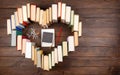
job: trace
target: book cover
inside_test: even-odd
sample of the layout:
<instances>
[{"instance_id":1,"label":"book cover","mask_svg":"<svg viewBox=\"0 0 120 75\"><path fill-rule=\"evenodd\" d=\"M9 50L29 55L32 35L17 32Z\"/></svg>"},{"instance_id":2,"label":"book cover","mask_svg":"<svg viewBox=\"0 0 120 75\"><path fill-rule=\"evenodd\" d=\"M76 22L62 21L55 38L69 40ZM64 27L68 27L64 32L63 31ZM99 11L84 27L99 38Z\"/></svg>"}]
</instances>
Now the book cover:
<instances>
[{"instance_id":1,"label":"book cover","mask_svg":"<svg viewBox=\"0 0 120 75\"><path fill-rule=\"evenodd\" d=\"M62 10L61 21L64 22L65 22L66 10L66 4L64 3L62 3Z\"/></svg>"},{"instance_id":2,"label":"book cover","mask_svg":"<svg viewBox=\"0 0 120 75\"><path fill-rule=\"evenodd\" d=\"M40 18L40 9L41 8L37 7L36 12L36 22L39 22Z\"/></svg>"},{"instance_id":3,"label":"book cover","mask_svg":"<svg viewBox=\"0 0 120 75\"><path fill-rule=\"evenodd\" d=\"M64 56L68 56L68 46L67 41L63 41L62 43L63 55Z\"/></svg>"},{"instance_id":4,"label":"book cover","mask_svg":"<svg viewBox=\"0 0 120 75\"><path fill-rule=\"evenodd\" d=\"M14 12L15 18L15 25L18 26L19 24L18 16L18 12L16 12L18 11Z\"/></svg>"},{"instance_id":5,"label":"book cover","mask_svg":"<svg viewBox=\"0 0 120 75\"><path fill-rule=\"evenodd\" d=\"M32 43L29 41L27 41L26 44L26 49L25 54L25 58L31 58L31 52L32 48L31 50L32 46Z\"/></svg>"},{"instance_id":6,"label":"book cover","mask_svg":"<svg viewBox=\"0 0 120 75\"><path fill-rule=\"evenodd\" d=\"M31 5L31 16L30 17L32 21L35 21L36 17L36 5Z\"/></svg>"},{"instance_id":7,"label":"book cover","mask_svg":"<svg viewBox=\"0 0 120 75\"><path fill-rule=\"evenodd\" d=\"M48 54L49 58L49 69L52 69L52 58L51 53Z\"/></svg>"},{"instance_id":8,"label":"book cover","mask_svg":"<svg viewBox=\"0 0 120 75\"><path fill-rule=\"evenodd\" d=\"M54 52L55 58L55 63L58 64L58 52L57 48L54 48Z\"/></svg>"},{"instance_id":9,"label":"book cover","mask_svg":"<svg viewBox=\"0 0 120 75\"><path fill-rule=\"evenodd\" d=\"M77 46L79 45L78 36L78 32L74 32L74 45Z\"/></svg>"},{"instance_id":10,"label":"book cover","mask_svg":"<svg viewBox=\"0 0 120 75\"><path fill-rule=\"evenodd\" d=\"M74 42L74 36L70 36L67 38L68 44L68 51L70 52L71 51L75 51Z\"/></svg>"},{"instance_id":11,"label":"book cover","mask_svg":"<svg viewBox=\"0 0 120 75\"><path fill-rule=\"evenodd\" d=\"M79 19L79 15L74 15L74 22L73 31L78 31Z\"/></svg>"},{"instance_id":12,"label":"book cover","mask_svg":"<svg viewBox=\"0 0 120 75\"><path fill-rule=\"evenodd\" d=\"M11 15L11 21L12 29L16 29L15 20L15 15Z\"/></svg>"},{"instance_id":13,"label":"book cover","mask_svg":"<svg viewBox=\"0 0 120 75\"><path fill-rule=\"evenodd\" d=\"M11 34L12 30L11 32L11 20L9 19L7 19L7 33L8 35Z\"/></svg>"},{"instance_id":14,"label":"book cover","mask_svg":"<svg viewBox=\"0 0 120 75\"><path fill-rule=\"evenodd\" d=\"M25 5L23 5L22 8L23 20L23 21L27 22L28 21L27 12L27 6Z\"/></svg>"},{"instance_id":15,"label":"book cover","mask_svg":"<svg viewBox=\"0 0 120 75\"><path fill-rule=\"evenodd\" d=\"M18 18L20 24L21 22L21 25L23 21L23 17L22 8L19 8L17 9L18 13Z\"/></svg>"},{"instance_id":16,"label":"book cover","mask_svg":"<svg viewBox=\"0 0 120 75\"><path fill-rule=\"evenodd\" d=\"M60 45L57 46L58 54L58 60L59 62L63 62L63 55L62 52L63 54L62 50L62 46Z\"/></svg>"},{"instance_id":17,"label":"book cover","mask_svg":"<svg viewBox=\"0 0 120 75\"><path fill-rule=\"evenodd\" d=\"M12 30L11 39L11 46L16 46L16 30Z\"/></svg>"},{"instance_id":18,"label":"book cover","mask_svg":"<svg viewBox=\"0 0 120 75\"><path fill-rule=\"evenodd\" d=\"M66 6L66 23L69 24L70 24L71 14L71 7L70 6Z\"/></svg>"},{"instance_id":19,"label":"book cover","mask_svg":"<svg viewBox=\"0 0 120 75\"><path fill-rule=\"evenodd\" d=\"M57 4L52 4L52 20L53 22L57 22Z\"/></svg>"},{"instance_id":20,"label":"book cover","mask_svg":"<svg viewBox=\"0 0 120 75\"><path fill-rule=\"evenodd\" d=\"M79 36L82 36L82 22L79 22Z\"/></svg>"},{"instance_id":21,"label":"book cover","mask_svg":"<svg viewBox=\"0 0 120 75\"><path fill-rule=\"evenodd\" d=\"M17 50L22 50L22 35L18 35L17 38Z\"/></svg>"},{"instance_id":22,"label":"book cover","mask_svg":"<svg viewBox=\"0 0 120 75\"><path fill-rule=\"evenodd\" d=\"M30 3L27 3L27 17L30 18L30 13L31 15L30 10L31 12L30 8L31 10Z\"/></svg>"},{"instance_id":23,"label":"book cover","mask_svg":"<svg viewBox=\"0 0 120 75\"><path fill-rule=\"evenodd\" d=\"M72 27L74 24L74 10L71 10L71 13L70 24Z\"/></svg>"},{"instance_id":24,"label":"book cover","mask_svg":"<svg viewBox=\"0 0 120 75\"><path fill-rule=\"evenodd\" d=\"M58 18L61 18L62 12L62 3L60 2L58 2Z\"/></svg>"}]
</instances>

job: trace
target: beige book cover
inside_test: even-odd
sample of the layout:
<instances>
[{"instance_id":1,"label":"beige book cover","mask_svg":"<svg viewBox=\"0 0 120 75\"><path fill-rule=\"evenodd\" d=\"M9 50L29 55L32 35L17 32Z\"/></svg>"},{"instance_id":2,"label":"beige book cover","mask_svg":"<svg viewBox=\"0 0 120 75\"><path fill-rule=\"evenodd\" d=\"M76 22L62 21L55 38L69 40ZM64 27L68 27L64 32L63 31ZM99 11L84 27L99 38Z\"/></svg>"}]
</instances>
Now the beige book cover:
<instances>
[{"instance_id":1,"label":"beige book cover","mask_svg":"<svg viewBox=\"0 0 120 75\"><path fill-rule=\"evenodd\" d=\"M60 45L57 46L58 54L58 60L59 62L63 62L63 55L62 52L63 54L62 50L62 46Z\"/></svg>"},{"instance_id":2,"label":"beige book cover","mask_svg":"<svg viewBox=\"0 0 120 75\"><path fill-rule=\"evenodd\" d=\"M44 58L44 70L50 71L49 70L49 62L48 55L45 55Z\"/></svg>"},{"instance_id":3,"label":"beige book cover","mask_svg":"<svg viewBox=\"0 0 120 75\"><path fill-rule=\"evenodd\" d=\"M79 36L82 36L82 22L80 20L79 25Z\"/></svg>"},{"instance_id":4,"label":"beige book cover","mask_svg":"<svg viewBox=\"0 0 120 75\"><path fill-rule=\"evenodd\" d=\"M15 20L15 15L11 15L11 21L12 29L16 29Z\"/></svg>"},{"instance_id":5,"label":"beige book cover","mask_svg":"<svg viewBox=\"0 0 120 75\"><path fill-rule=\"evenodd\" d=\"M35 21L36 17L36 5L31 5L31 16L30 16L32 21Z\"/></svg>"},{"instance_id":6,"label":"beige book cover","mask_svg":"<svg viewBox=\"0 0 120 75\"><path fill-rule=\"evenodd\" d=\"M19 24L18 16L18 12L16 12L18 11L14 12L15 18L15 25L18 26Z\"/></svg>"},{"instance_id":7,"label":"beige book cover","mask_svg":"<svg viewBox=\"0 0 120 75\"><path fill-rule=\"evenodd\" d=\"M27 12L27 6L25 5L23 5L22 8L23 20L23 21L27 22L28 21Z\"/></svg>"},{"instance_id":8,"label":"beige book cover","mask_svg":"<svg viewBox=\"0 0 120 75\"><path fill-rule=\"evenodd\" d=\"M40 18L40 9L41 8L37 7L36 16L36 22L39 22Z\"/></svg>"},{"instance_id":9,"label":"beige book cover","mask_svg":"<svg viewBox=\"0 0 120 75\"><path fill-rule=\"evenodd\" d=\"M57 4L52 4L52 20L53 22L57 22Z\"/></svg>"},{"instance_id":10,"label":"beige book cover","mask_svg":"<svg viewBox=\"0 0 120 75\"><path fill-rule=\"evenodd\" d=\"M35 48L35 43L32 42L32 61L34 61L34 54L35 50L34 52Z\"/></svg>"},{"instance_id":11,"label":"beige book cover","mask_svg":"<svg viewBox=\"0 0 120 75\"><path fill-rule=\"evenodd\" d=\"M22 8L19 8L17 9L18 13L18 17L19 23L23 24L21 23L23 23L23 19Z\"/></svg>"},{"instance_id":12,"label":"beige book cover","mask_svg":"<svg viewBox=\"0 0 120 75\"><path fill-rule=\"evenodd\" d=\"M53 50L51 54L52 56L52 66L55 66L55 54Z\"/></svg>"},{"instance_id":13,"label":"beige book cover","mask_svg":"<svg viewBox=\"0 0 120 75\"><path fill-rule=\"evenodd\" d=\"M43 12L45 11L41 10L40 11L40 17L39 24L42 25L43 21Z\"/></svg>"},{"instance_id":14,"label":"beige book cover","mask_svg":"<svg viewBox=\"0 0 120 75\"><path fill-rule=\"evenodd\" d=\"M30 11L31 11L30 8L31 10L30 3L27 3L27 15L29 19L31 14Z\"/></svg>"},{"instance_id":15,"label":"beige book cover","mask_svg":"<svg viewBox=\"0 0 120 75\"><path fill-rule=\"evenodd\" d=\"M49 58L49 69L52 69L52 58L51 53L48 54Z\"/></svg>"},{"instance_id":16,"label":"beige book cover","mask_svg":"<svg viewBox=\"0 0 120 75\"><path fill-rule=\"evenodd\" d=\"M22 50L22 35L18 35L17 38L17 50Z\"/></svg>"},{"instance_id":17,"label":"beige book cover","mask_svg":"<svg viewBox=\"0 0 120 75\"><path fill-rule=\"evenodd\" d=\"M58 64L58 52L57 48L54 48L54 52L55 58L55 63Z\"/></svg>"},{"instance_id":18,"label":"beige book cover","mask_svg":"<svg viewBox=\"0 0 120 75\"><path fill-rule=\"evenodd\" d=\"M71 6L66 6L66 23L69 24L70 24L71 14Z\"/></svg>"},{"instance_id":19,"label":"beige book cover","mask_svg":"<svg viewBox=\"0 0 120 75\"><path fill-rule=\"evenodd\" d=\"M62 10L61 21L64 22L65 22L66 10L66 4L64 3L62 3Z\"/></svg>"},{"instance_id":20,"label":"beige book cover","mask_svg":"<svg viewBox=\"0 0 120 75\"><path fill-rule=\"evenodd\" d=\"M52 21L52 9L53 8L49 7L49 20L50 24Z\"/></svg>"},{"instance_id":21,"label":"beige book cover","mask_svg":"<svg viewBox=\"0 0 120 75\"><path fill-rule=\"evenodd\" d=\"M11 20L9 19L7 19L7 33L8 35L11 34Z\"/></svg>"},{"instance_id":22,"label":"beige book cover","mask_svg":"<svg viewBox=\"0 0 120 75\"><path fill-rule=\"evenodd\" d=\"M62 11L62 3L60 2L58 2L58 18L61 18L62 13L61 15Z\"/></svg>"},{"instance_id":23,"label":"beige book cover","mask_svg":"<svg viewBox=\"0 0 120 75\"><path fill-rule=\"evenodd\" d=\"M63 55L64 56L68 56L68 46L67 41L63 41L62 43Z\"/></svg>"},{"instance_id":24,"label":"beige book cover","mask_svg":"<svg viewBox=\"0 0 120 75\"><path fill-rule=\"evenodd\" d=\"M71 13L70 24L72 27L74 24L74 10L71 10Z\"/></svg>"},{"instance_id":25,"label":"beige book cover","mask_svg":"<svg viewBox=\"0 0 120 75\"><path fill-rule=\"evenodd\" d=\"M74 22L73 31L78 31L79 19L79 15L74 15Z\"/></svg>"}]
</instances>

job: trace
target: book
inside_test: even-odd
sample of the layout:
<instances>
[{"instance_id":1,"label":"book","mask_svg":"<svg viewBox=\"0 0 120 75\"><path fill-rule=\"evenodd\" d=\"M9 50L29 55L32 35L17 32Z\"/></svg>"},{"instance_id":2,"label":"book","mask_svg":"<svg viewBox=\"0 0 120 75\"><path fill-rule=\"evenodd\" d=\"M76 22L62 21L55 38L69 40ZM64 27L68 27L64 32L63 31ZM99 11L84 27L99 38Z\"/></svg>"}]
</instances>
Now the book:
<instances>
[{"instance_id":1,"label":"book","mask_svg":"<svg viewBox=\"0 0 120 75\"><path fill-rule=\"evenodd\" d=\"M40 9L41 8L37 7L36 12L36 22L39 22L40 18Z\"/></svg>"},{"instance_id":2,"label":"book","mask_svg":"<svg viewBox=\"0 0 120 75\"><path fill-rule=\"evenodd\" d=\"M12 30L11 32L11 20L9 19L7 19L7 33L8 35L11 34Z\"/></svg>"},{"instance_id":3,"label":"book","mask_svg":"<svg viewBox=\"0 0 120 75\"><path fill-rule=\"evenodd\" d=\"M62 52L63 54L62 50L62 46L60 45L57 46L58 54L58 60L59 62L63 62L63 55Z\"/></svg>"},{"instance_id":4,"label":"book","mask_svg":"<svg viewBox=\"0 0 120 75\"><path fill-rule=\"evenodd\" d=\"M46 24L49 25L49 9L46 9Z\"/></svg>"},{"instance_id":5,"label":"book","mask_svg":"<svg viewBox=\"0 0 120 75\"><path fill-rule=\"evenodd\" d=\"M43 18L42 23L42 27L46 28L45 27L47 26L46 19L46 11L43 11L43 13L42 20Z\"/></svg>"},{"instance_id":6,"label":"book","mask_svg":"<svg viewBox=\"0 0 120 75\"><path fill-rule=\"evenodd\" d=\"M27 6L25 5L23 5L22 8L23 20L23 21L27 22L28 21L27 12Z\"/></svg>"},{"instance_id":7,"label":"book","mask_svg":"<svg viewBox=\"0 0 120 75\"><path fill-rule=\"evenodd\" d=\"M12 29L16 29L15 20L15 15L11 15L11 23L12 27L11 25Z\"/></svg>"},{"instance_id":8,"label":"book","mask_svg":"<svg viewBox=\"0 0 120 75\"><path fill-rule=\"evenodd\" d=\"M51 53L48 54L49 58L49 69L52 69L52 58Z\"/></svg>"},{"instance_id":9,"label":"book","mask_svg":"<svg viewBox=\"0 0 120 75\"><path fill-rule=\"evenodd\" d=\"M45 11L41 10L40 11L40 17L39 24L42 25L42 24L43 20L42 22L43 18L43 12Z\"/></svg>"},{"instance_id":10,"label":"book","mask_svg":"<svg viewBox=\"0 0 120 75\"><path fill-rule=\"evenodd\" d=\"M34 54L34 65L37 65L37 49L35 47Z\"/></svg>"},{"instance_id":11,"label":"book","mask_svg":"<svg viewBox=\"0 0 120 75\"><path fill-rule=\"evenodd\" d=\"M15 18L15 25L18 26L19 24L18 16L18 12L16 12L18 11L14 12Z\"/></svg>"},{"instance_id":12,"label":"book","mask_svg":"<svg viewBox=\"0 0 120 75\"><path fill-rule=\"evenodd\" d=\"M30 41L27 41L26 44L26 49L25 54L25 58L31 58L31 56L32 44Z\"/></svg>"},{"instance_id":13,"label":"book","mask_svg":"<svg viewBox=\"0 0 120 75\"><path fill-rule=\"evenodd\" d=\"M12 30L11 37L11 46L16 46L16 30Z\"/></svg>"},{"instance_id":14,"label":"book","mask_svg":"<svg viewBox=\"0 0 120 75\"><path fill-rule=\"evenodd\" d=\"M58 64L58 52L57 48L54 48L54 52L55 58L55 63Z\"/></svg>"},{"instance_id":15,"label":"book","mask_svg":"<svg viewBox=\"0 0 120 75\"><path fill-rule=\"evenodd\" d=\"M34 61L34 58L35 54L34 56L35 52L34 54L35 50L34 52L35 48L35 43L32 42L32 61Z\"/></svg>"},{"instance_id":16,"label":"book","mask_svg":"<svg viewBox=\"0 0 120 75\"><path fill-rule=\"evenodd\" d=\"M70 36L67 38L68 44L68 51L70 52L71 51L75 51L74 42L74 36Z\"/></svg>"},{"instance_id":17,"label":"book","mask_svg":"<svg viewBox=\"0 0 120 75\"><path fill-rule=\"evenodd\" d=\"M79 36L82 36L82 22L80 20L78 28L79 26L78 30L79 28L79 30L78 34L79 32Z\"/></svg>"},{"instance_id":18,"label":"book","mask_svg":"<svg viewBox=\"0 0 120 75\"><path fill-rule=\"evenodd\" d=\"M36 17L36 5L31 5L31 16L30 17L32 21L35 21Z\"/></svg>"},{"instance_id":19,"label":"book","mask_svg":"<svg viewBox=\"0 0 120 75\"><path fill-rule=\"evenodd\" d=\"M30 11L31 11L30 8L31 10L30 3L27 3L27 16L29 19L31 14Z\"/></svg>"},{"instance_id":20,"label":"book","mask_svg":"<svg viewBox=\"0 0 120 75\"><path fill-rule=\"evenodd\" d=\"M16 36L21 35L22 35L22 31L21 30L17 30L17 27L16 29Z\"/></svg>"},{"instance_id":21,"label":"book","mask_svg":"<svg viewBox=\"0 0 120 75\"><path fill-rule=\"evenodd\" d=\"M44 69L44 54L42 54L42 64L41 68Z\"/></svg>"},{"instance_id":22,"label":"book","mask_svg":"<svg viewBox=\"0 0 120 75\"><path fill-rule=\"evenodd\" d=\"M53 22L57 22L57 4L52 4L52 20Z\"/></svg>"},{"instance_id":23,"label":"book","mask_svg":"<svg viewBox=\"0 0 120 75\"><path fill-rule=\"evenodd\" d=\"M79 45L78 36L78 32L74 32L74 46L78 46Z\"/></svg>"},{"instance_id":24,"label":"book","mask_svg":"<svg viewBox=\"0 0 120 75\"><path fill-rule=\"evenodd\" d=\"M41 29L41 46L44 47L54 47L55 45L55 30L53 29Z\"/></svg>"},{"instance_id":25,"label":"book","mask_svg":"<svg viewBox=\"0 0 120 75\"><path fill-rule=\"evenodd\" d=\"M62 3L60 2L58 2L58 18L61 18L62 8Z\"/></svg>"},{"instance_id":26,"label":"book","mask_svg":"<svg viewBox=\"0 0 120 75\"><path fill-rule=\"evenodd\" d=\"M22 54L25 54L26 48L26 42L29 41L28 39L24 38L22 40Z\"/></svg>"},{"instance_id":27,"label":"book","mask_svg":"<svg viewBox=\"0 0 120 75\"><path fill-rule=\"evenodd\" d=\"M49 60L48 62L49 58L48 60L48 55L45 55L44 58L44 70L50 71L49 70Z\"/></svg>"},{"instance_id":28,"label":"book","mask_svg":"<svg viewBox=\"0 0 120 75\"><path fill-rule=\"evenodd\" d=\"M63 41L62 43L63 55L64 56L68 56L68 46L67 41Z\"/></svg>"},{"instance_id":29,"label":"book","mask_svg":"<svg viewBox=\"0 0 120 75\"><path fill-rule=\"evenodd\" d=\"M49 7L49 23L53 22L52 21L52 9L53 8Z\"/></svg>"},{"instance_id":30,"label":"book","mask_svg":"<svg viewBox=\"0 0 120 75\"><path fill-rule=\"evenodd\" d=\"M73 31L78 31L79 19L79 15L74 15L74 22Z\"/></svg>"},{"instance_id":31,"label":"book","mask_svg":"<svg viewBox=\"0 0 120 75\"><path fill-rule=\"evenodd\" d=\"M66 11L66 4L64 3L62 3L62 11L61 20L64 24L65 23L65 19Z\"/></svg>"},{"instance_id":32,"label":"book","mask_svg":"<svg viewBox=\"0 0 120 75\"><path fill-rule=\"evenodd\" d=\"M23 21L23 17L22 8L19 8L17 9L18 13L18 18L20 24L21 22L21 25Z\"/></svg>"},{"instance_id":33,"label":"book","mask_svg":"<svg viewBox=\"0 0 120 75\"><path fill-rule=\"evenodd\" d=\"M66 23L69 24L70 24L71 14L71 7L70 6L66 6L66 16L65 20L66 18Z\"/></svg>"},{"instance_id":34,"label":"book","mask_svg":"<svg viewBox=\"0 0 120 75\"><path fill-rule=\"evenodd\" d=\"M70 24L72 27L74 24L74 10L71 10L71 13Z\"/></svg>"},{"instance_id":35,"label":"book","mask_svg":"<svg viewBox=\"0 0 120 75\"><path fill-rule=\"evenodd\" d=\"M18 35L17 38L17 50L22 50L22 35Z\"/></svg>"},{"instance_id":36,"label":"book","mask_svg":"<svg viewBox=\"0 0 120 75\"><path fill-rule=\"evenodd\" d=\"M54 65L55 67L55 55L54 51L51 52L52 58L52 63L51 61L53 67Z\"/></svg>"},{"instance_id":37,"label":"book","mask_svg":"<svg viewBox=\"0 0 120 75\"><path fill-rule=\"evenodd\" d=\"M37 53L37 67L41 67L41 55L40 51L41 53L39 46L37 49L36 47Z\"/></svg>"}]
</instances>

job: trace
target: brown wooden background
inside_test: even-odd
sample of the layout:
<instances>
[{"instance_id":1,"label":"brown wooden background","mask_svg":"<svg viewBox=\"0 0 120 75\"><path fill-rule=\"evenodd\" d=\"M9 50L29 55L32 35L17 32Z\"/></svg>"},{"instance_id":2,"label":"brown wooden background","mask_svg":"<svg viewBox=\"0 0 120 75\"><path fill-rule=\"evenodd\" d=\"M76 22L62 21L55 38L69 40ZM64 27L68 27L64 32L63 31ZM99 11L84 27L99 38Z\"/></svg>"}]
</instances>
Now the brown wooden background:
<instances>
[{"instance_id":1,"label":"brown wooden background","mask_svg":"<svg viewBox=\"0 0 120 75\"><path fill-rule=\"evenodd\" d=\"M16 9L18 7L29 2L36 4L41 7L44 8L48 8L53 3L57 3L57 0L0 0L0 75L49 75L120 75L120 0L64 0L62 1L68 4L66 5L71 5L77 14L79 14L83 23L83 35L79 40L80 45L77 47L75 52L69 53L69 56L64 58L64 62L59 64L50 71L49 72L38 69L34 66L32 61L28 59L25 59L23 55L22 56L18 50L17 52L15 47L10 47L10 36L6 36L6 19L11 17L10 16ZM65 34L64 36L62 36L64 39Z\"/></svg>"}]
</instances>

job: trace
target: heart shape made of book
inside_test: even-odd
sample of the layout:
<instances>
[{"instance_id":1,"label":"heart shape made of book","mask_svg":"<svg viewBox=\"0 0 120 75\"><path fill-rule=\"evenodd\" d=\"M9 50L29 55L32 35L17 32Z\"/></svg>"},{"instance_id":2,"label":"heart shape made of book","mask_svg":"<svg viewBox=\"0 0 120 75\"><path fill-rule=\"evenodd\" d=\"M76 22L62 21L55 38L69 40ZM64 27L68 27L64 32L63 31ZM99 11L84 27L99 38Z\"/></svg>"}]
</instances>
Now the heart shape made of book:
<instances>
[{"instance_id":1,"label":"heart shape made of book","mask_svg":"<svg viewBox=\"0 0 120 75\"><path fill-rule=\"evenodd\" d=\"M68 56L68 52L73 51L75 51L75 47L80 45L78 40L81 35L82 37L82 23L83 22L79 21L79 15L74 13L74 10L71 9L71 6L67 6L65 3L59 2L57 3L59 4L52 4L52 6L45 10L44 10L40 8L35 5L28 3L26 5L22 5L22 7L21 8L17 8L17 12L16 10L12 16L11 14L11 19L7 19L7 34L11 34L11 46L17 46L17 50L21 50L22 54L25 54L25 58L29 58L33 60L31 61L34 61L34 65L48 71L54 66L60 62L63 62L63 58L64 56ZM52 24L56 24L54 23L62 24L61 27L64 23L64 25L68 25L68 28L70 28L72 33L73 33L72 35L68 36L66 40L61 42L59 45L55 43L58 43L60 39L60 37L57 38L57 40L55 36L56 34L56 30L54 28L50 28ZM60 36L61 36L62 30L63 29L58 27L59 29L57 33L58 33L57 35ZM45 49L45 47L48 51L50 48L51 52L47 53L45 53L43 49ZM39 39L40 40L35 42L36 39ZM37 44L40 43L42 44ZM39 38L42 38L40 39Z\"/></svg>"}]
</instances>

